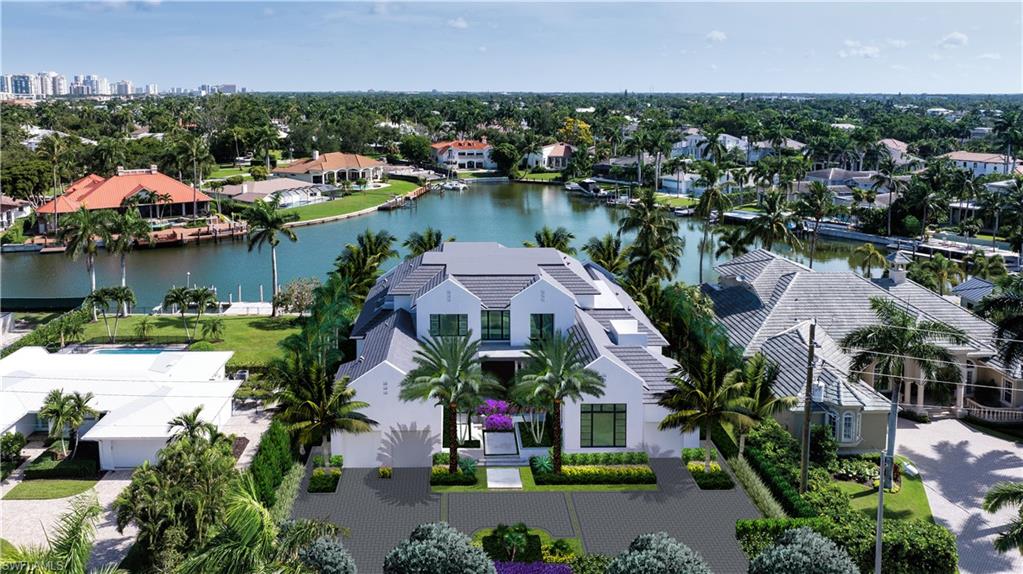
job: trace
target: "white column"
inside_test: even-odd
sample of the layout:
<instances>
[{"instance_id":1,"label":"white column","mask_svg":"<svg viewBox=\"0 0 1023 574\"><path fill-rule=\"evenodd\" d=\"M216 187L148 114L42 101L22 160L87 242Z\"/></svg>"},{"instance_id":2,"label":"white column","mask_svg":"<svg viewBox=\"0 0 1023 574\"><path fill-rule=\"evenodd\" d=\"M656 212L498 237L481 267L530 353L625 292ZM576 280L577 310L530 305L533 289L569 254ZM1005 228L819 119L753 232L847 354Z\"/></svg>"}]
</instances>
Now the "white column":
<instances>
[{"instance_id":1,"label":"white column","mask_svg":"<svg viewBox=\"0 0 1023 574\"><path fill-rule=\"evenodd\" d=\"M924 408L924 390L925 384L922 380L917 382L917 405L918 409L922 411Z\"/></svg>"}]
</instances>

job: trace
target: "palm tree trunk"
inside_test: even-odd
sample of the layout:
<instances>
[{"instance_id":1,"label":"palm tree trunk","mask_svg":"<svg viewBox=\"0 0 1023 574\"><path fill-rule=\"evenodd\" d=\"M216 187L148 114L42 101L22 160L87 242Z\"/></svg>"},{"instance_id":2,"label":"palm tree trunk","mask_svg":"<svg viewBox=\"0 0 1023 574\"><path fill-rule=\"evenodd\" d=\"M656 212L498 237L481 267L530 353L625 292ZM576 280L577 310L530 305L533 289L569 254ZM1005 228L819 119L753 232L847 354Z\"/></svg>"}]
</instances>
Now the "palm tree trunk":
<instances>
[{"instance_id":1,"label":"palm tree trunk","mask_svg":"<svg viewBox=\"0 0 1023 574\"><path fill-rule=\"evenodd\" d=\"M815 220L815 224L813 233L811 237L810 253L809 266L812 270L814 261L816 245L818 237L819 230L820 220Z\"/></svg>"},{"instance_id":2,"label":"palm tree trunk","mask_svg":"<svg viewBox=\"0 0 1023 574\"><path fill-rule=\"evenodd\" d=\"M457 424L457 403L451 402L448 406L449 411L448 430L447 434L450 440L449 447L449 460L448 469L450 474L455 474L458 470L458 447Z\"/></svg>"},{"instance_id":3,"label":"palm tree trunk","mask_svg":"<svg viewBox=\"0 0 1023 574\"><path fill-rule=\"evenodd\" d=\"M553 404L552 412L553 418L552 424L553 438L552 436L553 469L556 474L560 474L562 469L562 432L561 409L561 401L556 399Z\"/></svg>"},{"instance_id":4,"label":"palm tree trunk","mask_svg":"<svg viewBox=\"0 0 1023 574\"><path fill-rule=\"evenodd\" d=\"M272 311L271 316L276 318L277 308L277 285L278 281L277 276L278 271L277 268L276 247L271 244L272 270L272 284L271 288L272 298L271 305L272 303Z\"/></svg>"},{"instance_id":5,"label":"palm tree trunk","mask_svg":"<svg viewBox=\"0 0 1023 574\"><path fill-rule=\"evenodd\" d=\"M72 460L76 457L78 444L79 446L78 429L76 428L70 428L70 434L69 439L73 439L73 446L71 456Z\"/></svg>"},{"instance_id":6,"label":"palm tree trunk","mask_svg":"<svg viewBox=\"0 0 1023 574\"><path fill-rule=\"evenodd\" d=\"M710 473L711 471L711 456L712 446L710 426L708 425L704 428L705 440L705 472Z\"/></svg>"},{"instance_id":7,"label":"palm tree trunk","mask_svg":"<svg viewBox=\"0 0 1023 574\"><path fill-rule=\"evenodd\" d=\"M191 337L187 321L186 313L185 312L186 310L183 306L181 310L181 315L183 322L184 327L186 334L186 339L191 343Z\"/></svg>"},{"instance_id":8,"label":"palm tree trunk","mask_svg":"<svg viewBox=\"0 0 1023 574\"><path fill-rule=\"evenodd\" d=\"M709 229L709 213L708 216L708 220L704 222L703 239L702 244L698 247L699 255L699 284L703 284L703 270L704 266L703 262L704 258L704 252L707 241Z\"/></svg>"},{"instance_id":9,"label":"palm tree trunk","mask_svg":"<svg viewBox=\"0 0 1023 574\"><path fill-rule=\"evenodd\" d=\"M121 277L121 288L126 287L126 253L122 251L120 255ZM127 317L128 311L128 303L126 299L122 306L122 314Z\"/></svg>"}]
</instances>

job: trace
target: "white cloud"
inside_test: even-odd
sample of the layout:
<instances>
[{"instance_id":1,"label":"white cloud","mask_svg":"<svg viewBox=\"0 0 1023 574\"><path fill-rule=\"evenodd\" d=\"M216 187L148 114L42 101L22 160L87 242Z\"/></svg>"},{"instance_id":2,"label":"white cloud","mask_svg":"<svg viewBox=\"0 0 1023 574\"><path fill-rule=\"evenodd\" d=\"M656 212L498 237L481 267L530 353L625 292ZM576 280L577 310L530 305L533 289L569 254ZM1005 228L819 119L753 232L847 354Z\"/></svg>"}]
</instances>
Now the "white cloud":
<instances>
[{"instance_id":1,"label":"white cloud","mask_svg":"<svg viewBox=\"0 0 1023 574\"><path fill-rule=\"evenodd\" d=\"M839 50L838 55L842 58L860 57L870 59L878 58L880 54L880 48L873 45L866 45L858 41L852 40L845 40L844 43L845 48Z\"/></svg>"},{"instance_id":2,"label":"white cloud","mask_svg":"<svg viewBox=\"0 0 1023 574\"><path fill-rule=\"evenodd\" d=\"M727 41L727 36L724 32L717 30L713 30L706 34L705 38L709 41L717 43Z\"/></svg>"},{"instance_id":3,"label":"white cloud","mask_svg":"<svg viewBox=\"0 0 1023 574\"><path fill-rule=\"evenodd\" d=\"M458 29L467 29L469 26L468 22L462 17L458 17L447 22L448 26Z\"/></svg>"},{"instance_id":4,"label":"white cloud","mask_svg":"<svg viewBox=\"0 0 1023 574\"><path fill-rule=\"evenodd\" d=\"M940 47L948 49L962 47L968 45L969 39L966 34L956 31L944 36L938 44Z\"/></svg>"},{"instance_id":5,"label":"white cloud","mask_svg":"<svg viewBox=\"0 0 1023 574\"><path fill-rule=\"evenodd\" d=\"M990 52L992 53L984 53L977 56L978 59L989 60L1000 60L1001 58L1000 53L996 53Z\"/></svg>"},{"instance_id":6,"label":"white cloud","mask_svg":"<svg viewBox=\"0 0 1023 574\"><path fill-rule=\"evenodd\" d=\"M901 39L894 39L890 38L886 40L886 41L889 46L900 49L909 45L908 41Z\"/></svg>"}]
</instances>

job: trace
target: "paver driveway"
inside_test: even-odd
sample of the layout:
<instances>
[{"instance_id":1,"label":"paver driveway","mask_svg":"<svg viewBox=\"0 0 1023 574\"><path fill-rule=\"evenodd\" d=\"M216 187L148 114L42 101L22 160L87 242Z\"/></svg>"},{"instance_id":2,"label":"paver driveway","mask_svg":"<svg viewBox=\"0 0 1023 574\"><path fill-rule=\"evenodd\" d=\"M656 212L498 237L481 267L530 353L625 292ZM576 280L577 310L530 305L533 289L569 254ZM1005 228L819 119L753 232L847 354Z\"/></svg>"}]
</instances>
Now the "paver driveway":
<instances>
[{"instance_id":1,"label":"paver driveway","mask_svg":"<svg viewBox=\"0 0 1023 574\"><path fill-rule=\"evenodd\" d=\"M404 538L420 523L444 520L468 534L482 528L521 521L549 532L555 537L581 537L587 551L614 555L622 551L638 534L665 531L701 553L716 573L745 573L747 563L733 535L736 519L759 517L758 513L740 487L730 491L700 491L677 459L659 459L650 462L659 476L659 490L626 492L472 492L432 494L428 485L429 469L396 469L391 480L377 479L375 469L346 469L336 494L300 494L294 509L295 517L326 519L350 528L351 536L343 541L355 559L361 572L380 572L383 560L389 550Z\"/></svg>"},{"instance_id":2,"label":"paver driveway","mask_svg":"<svg viewBox=\"0 0 1023 574\"><path fill-rule=\"evenodd\" d=\"M915 462L923 474L925 488L935 520L953 531L957 536L960 571L965 574L1023 573L1023 559L1017 551L999 555L993 548L992 541L999 529L1014 516L1015 511L1009 508L993 515L982 511L981 502L989 487L1000 481L1023 481L1023 445L999 439L977 431L954 419L938 420L924 426L900 418L897 438L898 452Z\"/></svg>"}]
</instances>

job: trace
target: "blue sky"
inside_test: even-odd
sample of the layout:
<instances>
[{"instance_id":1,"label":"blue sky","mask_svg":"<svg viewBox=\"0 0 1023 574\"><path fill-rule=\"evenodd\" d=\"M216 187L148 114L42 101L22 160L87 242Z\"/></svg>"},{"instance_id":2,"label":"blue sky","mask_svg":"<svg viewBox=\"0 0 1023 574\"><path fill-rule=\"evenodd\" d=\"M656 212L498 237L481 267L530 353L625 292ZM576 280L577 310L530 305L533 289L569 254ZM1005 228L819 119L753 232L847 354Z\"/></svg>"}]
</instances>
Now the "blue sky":
<instances>
[{"instance_id":1,"label":"blue sky","mask_svg":"<svg viewBox=\"0 0 1023 574\"><path fill-rule=\"evenodd\" d=\"M193 87L201 83L238 83L252 90L289 91L365 90L579 91L764 92L1023 93L1021 3L938 2L839 3L829 2L676 3L352 2L114 2L73 3L5 2L0 5L3 73L54 70L65 74L94 73L116 80Z\"/></svg>"}]
</instances>

